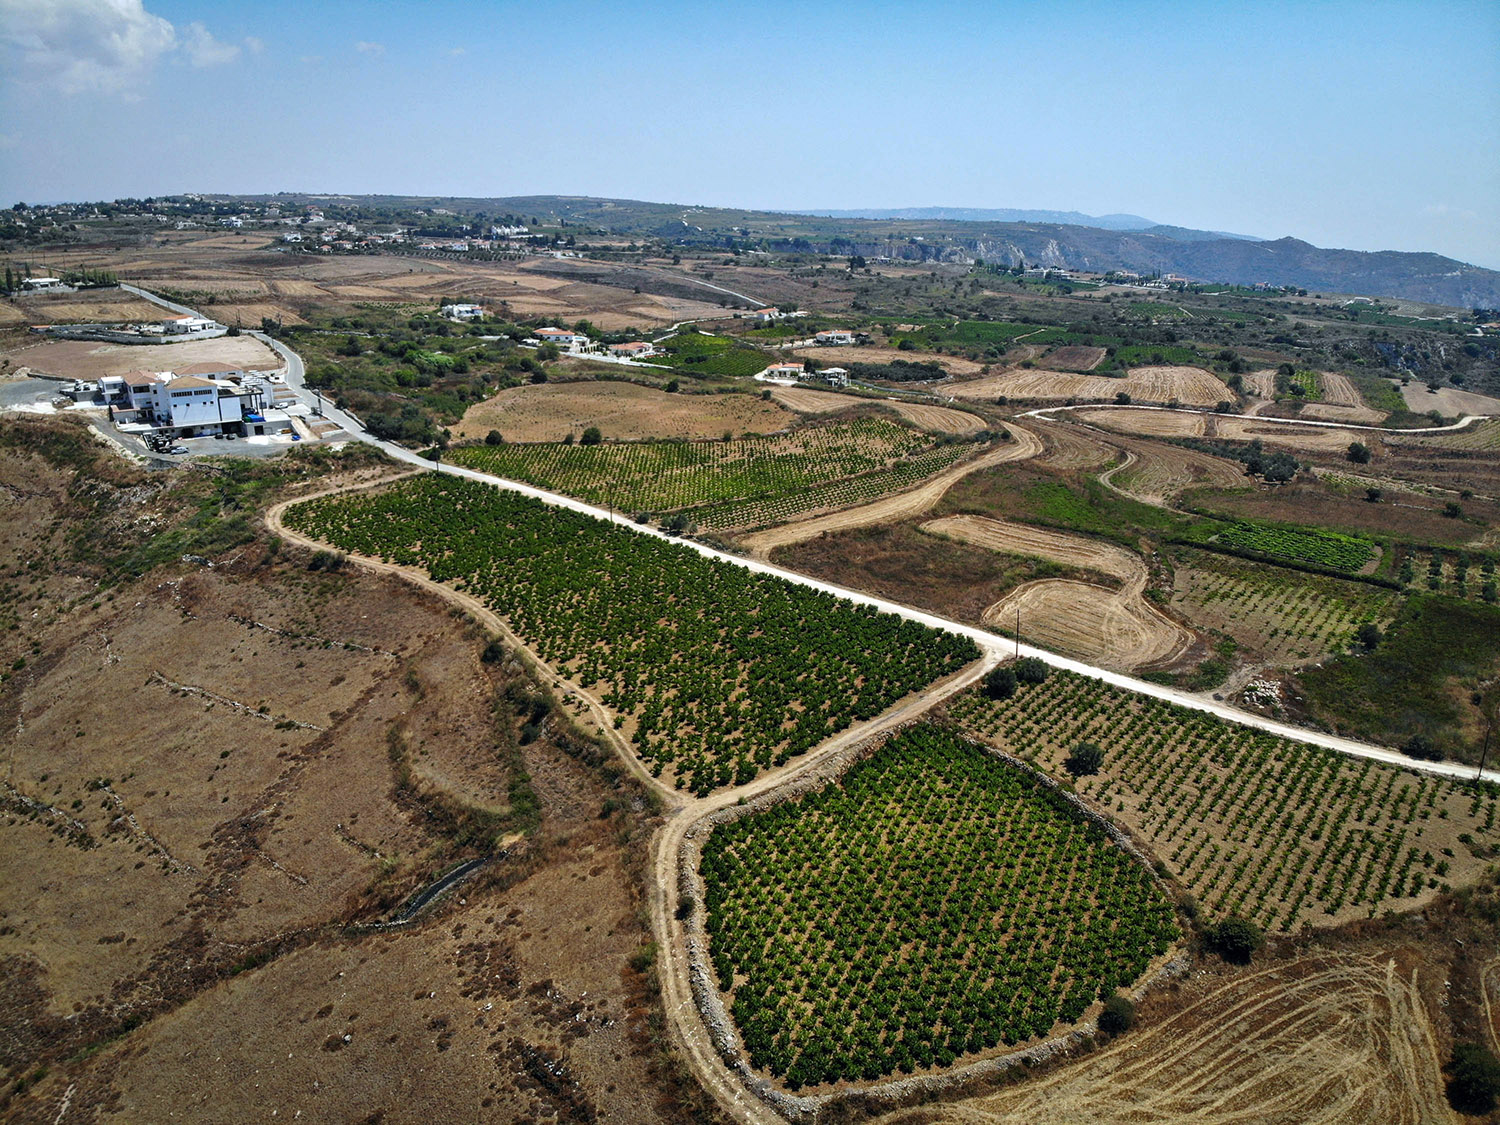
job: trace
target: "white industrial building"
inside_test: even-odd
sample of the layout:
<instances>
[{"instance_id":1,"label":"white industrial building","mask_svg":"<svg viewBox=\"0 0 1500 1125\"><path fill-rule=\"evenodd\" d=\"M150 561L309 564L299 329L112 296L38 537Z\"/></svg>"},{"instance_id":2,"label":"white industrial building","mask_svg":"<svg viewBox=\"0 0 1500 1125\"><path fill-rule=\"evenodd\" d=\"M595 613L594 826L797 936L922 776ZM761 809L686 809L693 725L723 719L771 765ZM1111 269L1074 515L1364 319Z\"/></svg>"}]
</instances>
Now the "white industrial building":
<instances>
[{"instance_id":1,"label":"white industrial building","mask_svg":"<svg viewBox=\"0 0 1500 1125\"><path fill-rule=\"evenodd\" d=\"M483 307L476 304L462 303L444 304L441 309L441 315L449 319L460 322L471 321L483 319L485 313Z\"/></svg>"},{"instance_id":2,"label":"white industrial building","mask_svg":"<svg viewBox=\"0 0 1500 1125\"><path fill-rule=\"evenodd\" d=\"M116 423L127 432L162 432L174 437L210 436L216 433L261 434L285 429L282 418L268 419L266 408L271 395L266 384L242 372L217 365L203 364L182 373L139 371L99 379L99 393ZM198 369L211 369L218 377L188 372Z\"/></svg>"},{"instance_id":3,"label":"white industrial building","mask_svg":"<svg viewBox=\"0 0 1500 1125\"><path fill-rule=\"evenodd\" d=\"M549 327L536 329L533 336L542 343L552 343L568 350L577 350L587 347L591 341L587 335L569 330Z\"/></svg>"}]
</instances>

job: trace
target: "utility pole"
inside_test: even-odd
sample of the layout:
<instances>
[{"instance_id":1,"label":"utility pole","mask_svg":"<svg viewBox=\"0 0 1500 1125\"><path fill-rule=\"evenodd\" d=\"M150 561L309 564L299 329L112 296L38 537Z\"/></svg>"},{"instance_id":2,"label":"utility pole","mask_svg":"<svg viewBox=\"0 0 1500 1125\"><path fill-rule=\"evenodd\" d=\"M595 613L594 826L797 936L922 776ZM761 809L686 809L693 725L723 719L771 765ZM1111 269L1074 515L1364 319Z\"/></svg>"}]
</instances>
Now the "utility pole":
<instances>
[{"instance_id":1,"label":"utility pole","mask_svg":"<svg viewBox=\"0 0 1500 1125\"><path fill-rule=\"evenodd\" d=\"M1016 608L1016 625L1015 629L1016 645L1016 656L1019 661L1020 656L1021 642L1021 609L1019 601Z\"/></svg>"},{"instance_id":2,"label":"utility pole","mask_svg":"<svg viewBox=\"0 0 1500 1125\"><path fill-rule=\"evenodd\" d=\"M1476 774L1476 780L1482 780L1484 767L1493 727L1493 722L1487 722L1486 734L1482 749L1481 757Z\"/></svg>"}]
</instances>

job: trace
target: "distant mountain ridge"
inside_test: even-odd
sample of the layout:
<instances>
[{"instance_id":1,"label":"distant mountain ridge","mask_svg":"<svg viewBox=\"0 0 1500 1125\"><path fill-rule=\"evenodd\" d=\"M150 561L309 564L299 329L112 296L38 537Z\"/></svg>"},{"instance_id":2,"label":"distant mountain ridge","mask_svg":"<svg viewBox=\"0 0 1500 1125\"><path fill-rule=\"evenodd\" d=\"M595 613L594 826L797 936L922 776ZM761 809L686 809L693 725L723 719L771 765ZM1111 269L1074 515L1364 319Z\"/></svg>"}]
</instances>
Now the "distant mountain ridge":
<instances>
[{"instance_id":1,"label":"distant mountain ridge","mask_svg":"<svg viewBox=\"0 0 1500 1125\"><path fill-rule=\"evenodd\" d=\"M1160 225L1151 220L1132 214L1116 214L1093 216L1074 211L1062 211L1001 208L909 207L892 209L823 209L801 210L790 213L818 217L853 219L897 219L972 222L1039 223L1087 226L1103 229L1133 231L1145 230Z\"/></svg>"},{"instance_id":2,"label":"distant mountain ridge","mask_svg":"<svg viewBox=\"0 0 1500 1125\"><path fill-rule=\"evenodd\" d=\"M356 196L347 199L379 206L442 207L465 213L540 215L628 238L655 237L679 244L887 258L908 261L1021 263L1100 272L1112 270L1170 273L1209 283L1289 285L1327 293L1408 299L1459 308L1500 308L1500 273L1432 253L1323 249L1291 237L1268 240L1155 224L1134 215L1103 218L1146 223L1138 229L1115 229L1061 222L939 218L855 218L579 196L537 195L512 197ZM273 197L282 200L329 198L288 192ZM964 209L911 209L961 214Z\"/></svg>"}]
</instances>

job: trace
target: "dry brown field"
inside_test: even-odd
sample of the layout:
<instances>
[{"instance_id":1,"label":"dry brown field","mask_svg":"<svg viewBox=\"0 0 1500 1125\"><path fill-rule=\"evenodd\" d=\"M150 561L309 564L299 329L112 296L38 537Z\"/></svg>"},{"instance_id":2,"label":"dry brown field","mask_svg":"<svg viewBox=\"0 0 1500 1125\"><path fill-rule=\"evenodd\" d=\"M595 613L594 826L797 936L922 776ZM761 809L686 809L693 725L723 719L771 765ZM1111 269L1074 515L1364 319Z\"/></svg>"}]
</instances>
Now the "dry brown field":
<instances>
[{"instance_id":1,"label":"dry brown field","mask_svg":"<svg viewBox=\"0 0 1500 1125\"><path fill-rule=\"evenodd\" d=\"M1417 413L1426 413L1437 408L1444 416L1478 415L1500 415L1500 398L1468 392L1452 387L1444 387L1435 392L1429 391L1426 385L1414 381L1398 388L1411 410Z\"/></svg>"},{"instance_id":2,"label":"dry brown field","mask_svg":"<svg viewBox=\"0 0 1500 1125\"><path fill-rule=\"evenodd\" d=\"M175 370L198 363L220 362L251 371L279 370L283 365L279 357L256 338L247 335L160 345L128 345L79 340L41 340L37 337L28 337L0 354L0 360L8 360L14 368L26 367L34 371L60 377L92 380L136 370Z\"/></svg>"},{"instance_id":3,"label":"dry brown field","mask_svg":"<svg viewBox=\"0 0 1500 1125\"><path fill-rule=\"evenodd\" d=\"M695 1096L661 1073L647 1020L653 998L630 960L650 939L641 906L642 800L554 707L540 721L539 737L516 750L520 718L497 705L513 690L536 697L517 662L483 663L484 636L448 605L389 575L308 569L309 554L289 547L272 554L264 537L223 553L212 568L173 559L140 579L102 590L70 547L73 471L16 450L16 428L0 444L0 551L9 578L0 612L18 625L3 634L9 679L0 701L7 737L0 784L0 1033L7 1076L46 1072L28 1091L3 1090L5 1120L162 1119L233 1120L701 1120L678 1099ZM473 850L461 845L463 826L512 815L518 768L524 768L541 817L535 831L407 927L362 932L348 923L371 921ZM175 488L211 477L141 473L113 460L94 469L92 540L119 548L172 520ZM42 440L66 422L6 422ZM319 473L309 488L337 482Z\"/></svg>"},{"instance_id":4,"label":"dry brown field","mask_svg":"<svg viewBox=\"0 0 1500 1125\"><path fill-rule=\"evenodd\" d=\"M577 435L590 426L597 426L605 438L613 440L640 440L648 438L719 438L725 433L771 433L787 428L797 416L778 405L747 394L691 394L671 393L630 383L605 380L515 386L469 408L453 433L460 439L482 439L494 428L509 442L559 441L570 433ZM843 406L853 405L856 400L840 399Z\"/></svg>"},{"instance_id":5,"label":"dry brown field","mask_svg":"<svg viewBox=\"0 0 1500 1125\"><path fill-rule=\"evenodd\" d=\"M1193 487L1232 489L1249 486L1241 465L1212 455L1164 444L1148 442L1131 442L1125 446L1129 459L1127 463L1101 477L1112 487L1146 503L1164 507L1180 492Z\"/></svg>"},{"instance_id":6,"label":"dry brown field","mask_svg":"<svg viewBox=\"0 0 1500 1125\"><path fill-rule=\"evenodd\" d=\"M911 403L892 400L885 404L919 428L940 433L963 434L976 433L986 428L986 422L974 414L941 406Z\"/></svg>"},{"instance_id":7,"label":"dry brown field","mask_svg":"<svg viewBox=\"0 0 1500 1125\"><path fill-rule=\"evenodd\" d=\"M97 289L71 293L19 295L0 301L0 309L7 310L6 322L22 324L144 322L160 321L166 314L162 308L123 290L115 289Z\"/></svg>"},{"instance_id":8,"label":"dry brown field","mask_svg":"<svg viewBox=\"0 0 1500 1125\"><path fill-rule=\"evenodd\" d=\"M1119 447L1105 440L1098 434L1085 427L1064 422L1042 422L1035 427L1045 444L1045 451L1039 460L1049 467L1061 470L1085 470L1103 467L1119 457Z\"/></svg>"},{"instance_id":9,"label":"dry brown field","mask_svg":"<svg viewBox=\"0 0 1500 1125\"><path fill-rule=\"evenodd\" d=\"M1150 403L1166 403L1174 400L1189 406L1211 406L1228 397L1229 393L1222 382L1200 367L1135 367L1123 378L1043 370L1013 370L1003 374L949 386L950 393L961 398L995 398L1001 396L1022 400L1113 399L1120 393L1129 394L1133 400Z\"/></svg>"},{"instance_id":10,"label":"dry brown field","mask_svg":"<svg viewBox=\"0 0 1500 1125\"><path fill-rule=\"evenodd\" d=\"M1112 409L1072 411L1072 416L1091 425L1126 434L1143 436L1196 437L1204 434L1208 416L1200 413L1184 413L1154 410Z\"/></svg>"},{"instance_id":11,"label":"dry brown field","mask_svg":"<svg viewBox=\"0 0 1500 1125\"><path fill-rule=\"evenodd\" d=\"M889 364L897 360L909 362L936 363L952 376L966 377L980 375L985 365L959 356L925 353L902 352L897 349L875 346L857 346L847 347L812 345L794 350L796 356L815 358L823 366L847 366L854 363L877 364Z\"/></svg>"},{"instance_id":12,"label":"dry brown field","mask_svg":"<svg viewBox=\"0 0 1500 1125\"><path fill-rule=\"evenodd\" d=\"M1092 371L1105 358L1106 352L1105 348L1078 345L1069 345L1054 349L1045 357L1048 365L1053 368L1083 372Z\"/></svg>"},{"instance_id":13,"label":"dry brown field","mask_svg":"<svg viewBox=\"0 0 1500 1125\"><path fill-rule=\"evenodd\" d=\"M803 413L818 414L829 413L848 408L858 401L850 396L842 395L832 392L800 387L777 386L772 391L772 399L793 410Z\"/></svg>"}]
</instances>

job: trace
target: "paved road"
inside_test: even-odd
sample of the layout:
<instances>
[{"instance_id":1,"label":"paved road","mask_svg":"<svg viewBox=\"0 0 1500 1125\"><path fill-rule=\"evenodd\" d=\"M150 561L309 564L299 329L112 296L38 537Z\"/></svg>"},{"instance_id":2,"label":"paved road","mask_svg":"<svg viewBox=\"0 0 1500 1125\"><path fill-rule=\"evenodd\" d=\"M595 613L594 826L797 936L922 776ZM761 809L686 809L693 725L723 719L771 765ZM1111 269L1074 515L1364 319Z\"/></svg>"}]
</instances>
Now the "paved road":
<instances>
[{"instance_id":1,"label":"paved road","mask_svg":"<svg viewBox=\"0 0 1500 1125\"><path fill-rule=\"evenodd\" d=\"M764 561L743 557L688 539L678 539L683 546L701 554L895 614L930 627L972 638L985 653L1036 657L1052 667L1100 679L1110 685L1284 737L1359 757L1447 777L1474 778L1475 767L1450 762L1419 762L1393 750L1268 719L1225 703L1100 668L1043 649L1010 641L991 632L925 611L803 575ZM499 487L627 528L635 533L674 539L659 529L635 523L634 519L566 496L463 467L443 464L436 470ZM370 435L355 418L325 403L324 413L354 437L377 446L398 461L432 470L433 463L412 451ZM306 397L304 364L297 354L280 341L253 332L288 361L287 383ZM1484 772L1485 779L1500 780L1500 769L1492 768Z\"/></svg>"},{"instance_id":2,"label":"paved road","mask_svg":"<svg viewBox=\"0 0 1500 1125\"><path fill-rule=\"evenodd\" d=\"M1427 435L1461 430L1476 422L1488 419L1493 415L1466 415L1456 422L1445 426L1407 429L1388 428L1347 422L1275 417L1260 415L1224 414L1205 409L1137 404L1092 403L1046 407L1025 412L1020 417L1034 417L1044 421L1055 421L1049 415L1062 411L1107 410L1144 410L1208 415L1229 420L1238 420L1250 422L1339 429L1346 429L1395 434Z\"/></svg>"}]
</instances>

